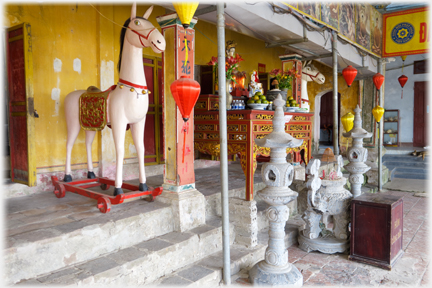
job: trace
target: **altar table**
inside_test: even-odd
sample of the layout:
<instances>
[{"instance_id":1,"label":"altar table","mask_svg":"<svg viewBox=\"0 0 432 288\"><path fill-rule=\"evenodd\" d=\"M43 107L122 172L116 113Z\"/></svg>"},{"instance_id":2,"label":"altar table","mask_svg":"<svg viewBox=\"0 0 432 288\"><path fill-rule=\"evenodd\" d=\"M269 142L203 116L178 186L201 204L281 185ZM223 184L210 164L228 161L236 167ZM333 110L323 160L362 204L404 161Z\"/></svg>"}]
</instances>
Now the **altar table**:
<instances>
[{"instance_id":1,"label":"altar table","mask_svg":"<svg viewBox=\"0 0 432 288\"><path fill-rule=\"evenodd\" d=\"M273 130L272 120L274 115L274 111L264 110L247 110L227 110L227 129L228 155L240 154L240 160L243 171L246 177L246 200L250 201L253 200L253 176L257 166L256 155L270 156L270 148L260 147L255 144L254 138L263 138ZM194 123L194 148L202 153L208 154L218 157L220 156L219 122L218 99L218 95L201 95L195 106ZM300 162L300 153L303 149L305 164L311 159L310 151L311 151L312 134L311 130L313 113L297 113L285 112L285 131L292 135L293 137L304 140L301 146L296 148L288 148L286 153L294 153L294 162ZM241 97L232 97L235 99Z\"/></svg>"}]
</instances>

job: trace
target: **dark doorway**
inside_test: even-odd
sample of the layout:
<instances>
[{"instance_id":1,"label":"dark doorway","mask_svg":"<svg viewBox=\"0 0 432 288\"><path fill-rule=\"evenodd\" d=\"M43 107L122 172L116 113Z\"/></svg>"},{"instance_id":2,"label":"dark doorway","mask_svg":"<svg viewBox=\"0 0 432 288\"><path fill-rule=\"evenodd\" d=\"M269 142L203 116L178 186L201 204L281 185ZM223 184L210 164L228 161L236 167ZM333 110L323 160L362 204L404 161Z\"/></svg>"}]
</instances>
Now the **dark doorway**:
<instances>
[{"instance_id":1,"label":"dark doorway","mask_svg":"<svg viewBox=\"0 0 432 288\"><path fill-rule=\"evenodd\" d=\"M414 82L414 116L413 139L413 147L422 147L427 146L427 124L429 109L429 103L427 95L427 82Z\"/></svg>"},{"instance_id":2,"label":"dark doorway","mask_svg":"<svg viewBox=\"0 0 432 288\"><path fill-rule=\"evenodd\" d=\"M320 115L319 113L320 121L320 144L325 145L333 145L333 90L323 95L321 98ZM338 92L338 119L340 119L340 95Z\"/></svg>"}]
</instances>

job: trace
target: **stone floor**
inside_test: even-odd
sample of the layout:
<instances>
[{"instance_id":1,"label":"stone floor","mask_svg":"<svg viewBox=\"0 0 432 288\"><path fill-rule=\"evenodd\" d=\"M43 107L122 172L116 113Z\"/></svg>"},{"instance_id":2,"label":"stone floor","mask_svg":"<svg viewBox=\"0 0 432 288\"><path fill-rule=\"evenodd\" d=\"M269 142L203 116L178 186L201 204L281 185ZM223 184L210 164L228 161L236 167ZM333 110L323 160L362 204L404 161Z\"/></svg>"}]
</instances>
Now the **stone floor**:
<instances>
[{"instance_id":1,"label":"stone floor","mask_svg":"<svg viewBox=\"0 0 432 288\"><path fill-rule=\"evenodd\" d=\"M400 286L413 286L426 285L430 284L429 277L429 270L430 256L428 246L429 239L428 235L429 219L428 198L414 196L414 193L397 191L387 191L386 193L404 196L404 215L403 246L404 254L396 263L390 271L370 265L360 263L348 260L348 255L344 254L334 254L330 255L317 252L312 252L308 253L298 248L297 243L288 248L289 254L289 262L293 263L301 272L304 278L304 286ZM234 283L240 285L251 286L247 278L247 274L244 274L233 280Z\"/></svg>"}]
</instances>

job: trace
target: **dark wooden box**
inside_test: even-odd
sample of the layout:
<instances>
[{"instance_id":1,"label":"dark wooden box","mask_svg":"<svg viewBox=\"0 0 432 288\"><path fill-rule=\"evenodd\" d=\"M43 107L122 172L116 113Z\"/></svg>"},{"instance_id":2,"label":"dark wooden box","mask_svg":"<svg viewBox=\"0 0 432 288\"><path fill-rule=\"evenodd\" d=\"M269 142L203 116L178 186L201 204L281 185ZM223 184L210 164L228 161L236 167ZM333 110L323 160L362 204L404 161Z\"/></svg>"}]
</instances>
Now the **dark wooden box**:
<instances>
[{"instance_id":1,"label":"dark wooden box","mask_svg":"<svg viewBox=\"0 0 432 288\"><path fill-rule=\"evenodd\" d=\"M381 267L390 270L403 253L403 196L396 196L383 193L372 194L367 193L353 199L351 203L351 246L349 260L353 260Z\"/></svg>"}]
</instances>

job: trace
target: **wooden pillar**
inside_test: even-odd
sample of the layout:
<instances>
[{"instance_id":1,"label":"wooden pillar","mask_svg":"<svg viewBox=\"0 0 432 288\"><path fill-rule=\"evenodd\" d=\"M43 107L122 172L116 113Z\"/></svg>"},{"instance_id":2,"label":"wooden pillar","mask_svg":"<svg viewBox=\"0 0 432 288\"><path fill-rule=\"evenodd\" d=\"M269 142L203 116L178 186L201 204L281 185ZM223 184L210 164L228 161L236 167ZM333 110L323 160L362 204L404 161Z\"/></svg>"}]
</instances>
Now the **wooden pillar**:
<instances>
[{"instance_id":1,"label":"wooden pillar","mask_svg":"<svg viewBox=\"0 0 432 288\"><path fill-rule=\"evenodd\" d=\"M301 60L302 58L300 55L296 54L289 54L285 55L282 55L278 57L282 60L282 70L285 71L289 70L294 68L297 73L297 74L301 75L302 69L303 69ZM292 90L287 92L287 97L292 96L300 105L300 107L302 107L301 96L301 77L297 78L298 77L293 77L292 84Z\"/></svg>"},{"instance_id":2,"label":"wooden pillar","mask_svg":"<svg viewBox=\"0 0 432 288\"><path fill-rule=\"evenodd\" d=\"M163 116L165 147L164 154L165 158L164 181L164 189L177 192L195 188L194 159L194 133L193 129L194 125L193 113L189 120L189 127L186 137L185 145L183 147L183 142L184 134L183 129L184 121L171 93L170 86L174 81L182 76L190 76L192 80L194 77L194 55L195 33L193 28L197 21L196 18L192 20L190 26L185 30L175 12L167 15L156 17L166 41L166 49L163 53L163 73L164 77L163 92ZM184 154L184 162L183 159L183 149L185 149Z\"/></svg>"}]
</instances>

